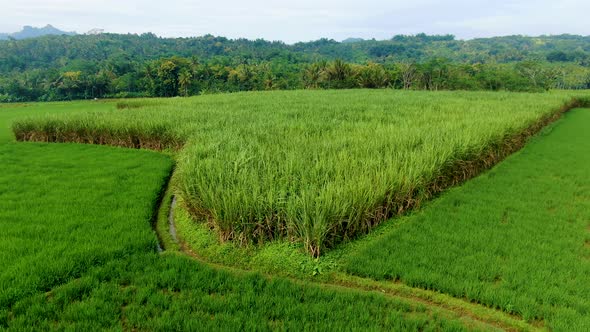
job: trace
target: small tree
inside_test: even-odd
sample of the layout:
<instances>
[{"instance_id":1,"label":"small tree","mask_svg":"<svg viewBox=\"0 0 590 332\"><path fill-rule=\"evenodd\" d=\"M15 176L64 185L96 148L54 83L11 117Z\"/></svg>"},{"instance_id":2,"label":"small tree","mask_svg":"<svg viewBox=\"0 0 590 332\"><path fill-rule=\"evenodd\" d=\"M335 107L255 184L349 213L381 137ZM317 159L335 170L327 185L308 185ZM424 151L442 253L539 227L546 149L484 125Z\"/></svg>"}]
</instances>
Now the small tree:
<instances>
[{"instance_id":1,"label":"small tree","mask_svg":"<svg viewBox=\"0 0 590 332\"><path fill-rule=\"evenodd\" d=\"M320 84L322 83L322 78L323 78L326 65L325 63L313 63L306 66L303 71L303 75L302 79L305 88L311 89L315 89L320 88Z\"/></svg>"},{"instance_id":2,"label":"small tree","mask_svg":"<svg viewBox=\"0 0 590 332\"><path fill-rule=\"evenodd\" d=\"M402 82L403 89L410 89L413 85L417 77L417 69L415 63L411 62L400 62L397 66L399 72L399 76Z\"/></svg>"}]
</instances>

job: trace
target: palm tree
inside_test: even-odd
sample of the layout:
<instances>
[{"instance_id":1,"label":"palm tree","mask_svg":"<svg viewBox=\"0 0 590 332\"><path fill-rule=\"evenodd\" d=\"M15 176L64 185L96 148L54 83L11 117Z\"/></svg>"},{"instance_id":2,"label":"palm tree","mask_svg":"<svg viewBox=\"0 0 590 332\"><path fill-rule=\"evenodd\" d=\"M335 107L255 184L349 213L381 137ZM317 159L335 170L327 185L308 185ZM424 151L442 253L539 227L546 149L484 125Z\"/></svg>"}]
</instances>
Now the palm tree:
<instances>
[{"instance_id":1,"label":"palm tree","mask_svg":"<svg viewBox=\"0 0 590 332\"><path fill-rule=\"evenodd\" d=\"M184 96L188 96L188 88L192 80L192 75L188 70L184 69L179 73L178 80L179 84L184 93Z\"/></svg>"},{"instance_id":2,"label":"palm tree","mask_svg":"<svg viewBox=\"0 0 590 332\"><path fill-rule=\"evenodd\" d=\"M307 66L306 67L303 72L303 80L305 88L318 89L324 72L325 66L319 63L314 63Z\"/></svg>"},{"instance_id":3,"label":"palm tree","mask_svg":"<svg viewBox=\"0 0 590 332\"><path fill-rule=\"evenodd\" d=\"M352 83L353 73L352 67L350 65L339 59L337 59L330 65L325 69L326 78L332 88L351 88L355 85Z\"/></svg>"},{"instance_id":4,"label":"palm tree","mask_svg":"<svg viewBox=\"0 0 590 332\"><path fill-rule=\"evenodd\" d=\"M390 80L386 71L380 64L370 63L365 66L361 67L357 75L357 79L358 83L361 88L383 88L388 86Z\"/></svg>"}]
</instances>

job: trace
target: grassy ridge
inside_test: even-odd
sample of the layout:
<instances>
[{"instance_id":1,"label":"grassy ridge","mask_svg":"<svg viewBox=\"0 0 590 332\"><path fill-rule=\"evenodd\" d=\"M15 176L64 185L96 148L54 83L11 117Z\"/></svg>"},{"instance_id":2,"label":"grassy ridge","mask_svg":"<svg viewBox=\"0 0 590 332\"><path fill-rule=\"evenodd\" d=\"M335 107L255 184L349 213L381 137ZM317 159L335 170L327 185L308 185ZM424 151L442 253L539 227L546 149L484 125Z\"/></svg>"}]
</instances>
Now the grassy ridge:
<instances>
[{"instance_id":1,"label":"grassy ridge","mask_svg":"<svg viewBox=\"0 0 590 332\"><path fill-rule=\"evenodd\" d=\"M509 152L511 147L523 143L520 134L526 129L547 119L571 99L570 93L536 94L384 91L305 91L239 94L168 100L126 101L117 112L36 119L17 122L13 128L19 140L67 141L162 149L176 149L183 144L178 166L179 191L193 216L215 228L223 240L233 239L241 243L261 242L278 238L295 239L302 242L311 254L318 256L322 249L367 231L389 216L417 205L441 189L471 176Z\"/></svg>"},{"instance_id":2,"label":"grassy ridge","mask_svg":"<svg viewBox=\"0 0 590 332\"><path fill-rule=\"evenodd\" d=\"M528 320L545 320L548 328L558 331L586 331L590 329L590 173L590 131L590 109L577 109L567 114L564 119L548 129L521 152L511 157L494 169L460 187L451 190L416 214L401 219L381 236L365 243L356 252L345 258L347 271L361 276L390 280L398 280L412 286L437 290L458 297L462 297L521 315Z\"/></svg>"}]
</instances>

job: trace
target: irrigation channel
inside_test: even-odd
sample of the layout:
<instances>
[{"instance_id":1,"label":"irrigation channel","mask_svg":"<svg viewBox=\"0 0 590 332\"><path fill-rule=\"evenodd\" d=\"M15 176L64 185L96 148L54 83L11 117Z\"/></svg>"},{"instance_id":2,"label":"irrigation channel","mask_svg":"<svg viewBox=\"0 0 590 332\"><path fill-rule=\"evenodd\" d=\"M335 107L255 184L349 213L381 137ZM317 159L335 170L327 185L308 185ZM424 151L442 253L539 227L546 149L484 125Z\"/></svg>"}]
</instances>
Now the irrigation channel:
<instances>
[{"instance_id":1,"label":"irrigation channel","mask_svg":"<svg viewBox=\"0 0 590 332\"><path fill-rule=\"evenodd\" d=\"M170 207L168 217L169 232L172 238L172 240L178 244L178 239L175 225L174 220L174 210L176 206L177 202L177 199L175 195L173 195L172 198Z\"/></svg>"}]
</instances>

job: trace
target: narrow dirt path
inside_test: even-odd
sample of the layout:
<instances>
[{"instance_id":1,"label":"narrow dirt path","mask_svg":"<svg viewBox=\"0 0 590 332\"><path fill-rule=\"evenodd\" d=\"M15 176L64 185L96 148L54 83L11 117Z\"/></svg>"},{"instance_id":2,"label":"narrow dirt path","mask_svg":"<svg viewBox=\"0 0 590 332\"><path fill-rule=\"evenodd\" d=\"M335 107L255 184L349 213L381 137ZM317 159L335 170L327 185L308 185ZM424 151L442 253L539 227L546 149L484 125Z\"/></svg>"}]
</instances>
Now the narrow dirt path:
<instances>
[{"instance_id":1,"label":"narrow dirt path","mask_svg":"<svg viewBox=\"0 0 590 332\"><path fill-rule=\"evenodd\" d=\"M176 205L176 197L173 196L168 216L169 230L173 240L178 244L181 254L187 255L201 263L217 269L240 275L251 273L259 273L268 279L277 278L285 278L299 285L313 285L328 289L339 290L351 290L379 294L413 304L425 306L431 314L441 314L450 318L459 319L467 328L512 331L544 331L542 324L530 324L518 316L508 314L502 311L454 297L438 292L411 287L398 282L384 282L350 275L340 272L335 272L328 282L316 282L308 280L266 274L258 271L239 268L211 262L193 250L189 245L178 238L174 218L174 209Z\"/></svg>"}]
</instances>

